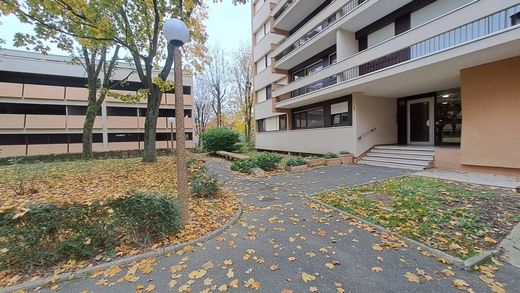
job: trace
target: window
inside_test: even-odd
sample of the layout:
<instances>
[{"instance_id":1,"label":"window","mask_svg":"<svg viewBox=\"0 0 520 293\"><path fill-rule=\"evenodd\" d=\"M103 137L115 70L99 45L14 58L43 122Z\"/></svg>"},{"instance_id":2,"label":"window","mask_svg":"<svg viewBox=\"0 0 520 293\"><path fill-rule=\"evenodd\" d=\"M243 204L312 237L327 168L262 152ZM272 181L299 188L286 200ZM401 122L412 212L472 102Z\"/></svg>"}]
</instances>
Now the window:
<instances>
[{"instance_id":1,"label":"window","mask_svg":"<svg viewBox=\"0 0 520 293\"><path fill-rule=\"evenodd\" d=\"M137 142L139 141L138 137L139 138L137 133L109 133L108 136L108 142Z\"/></svg>"},{"instance_id":2,"label":"window","mask_svg":"<svg viewBox=\"0 0 520 293\"><path fill-rule=\"evenodd\" d=\"M279 130L287 130L287 115L282 115L280 116L279 117Z\"/></svg>"},{"instance_id":3,"label":"window","mask_svg":"<svg viewBox=\"0 0 520 293\"><path fill-rule=\"evenodd\" d=\"M47 115L66 115L66 107L63 105L55 105L35 104L13 103L0 103L0 114L24 114Z\"/></svg>"},{"instance_id":4,"label":"window","mask_svg":"<svg viewBox=\"0 0 520 293\"><path fill-rule=\"evenodd\" d=\"M266 130L266 120L264 119L261 119L257 120L257 126L258 132L265 132Z\"/></svg>"},{"instance_id":5,"label":"window","mask_svg":"<svg viewBox=\"0 0 520 293\"><path fill-rule=\"evenodd\" d=\"M272 98L272 87L273 86L269 85L266 88L266 100L267 100Z\"/></svg>"},{"instance_id":6,"label":"window","mask_svg":"<svg viewBox=\"0 0 520 293\"><path fill-rule=\"evenodd\" d=\"M268 66L268 60L267 55L264 56L264 60L265 68L269 67Z\"/></svg>"},{"instance_id":7,"label":"window","mask_svg":"<svg viewBox=\"0 0 520 293\"><path fill-rule=\"evenodd\" d=\"M107 115L110 116L124 116L133 117L137 116L137 108L125 107L107 107Z\"/></svg>"},{"instance_id":8,"label":"window","mask_svg":"<svg viewBox=\"0 0 520 293\"><path fill-rule=\"evenodd\" d=\"M175 114L175 109L159 109L159 113L158 117L176 117ZM147 108L139 108L139 116L142 117L146 117ZM185 109L184 112L184 116L190 118L192 117L192 110L190 109Z\"/></svg>"},{"instance_id":9,"label":"window","mask_svg":"<svg viewBox=\"0 0 520 293\"><path fill-rule=\"evenodd\" d=\"M331 105L331 125L334 126L346 125L350 125L349 108L348 110L349 105L347 100L347 102L343 102L334 104Z\"/></svg>"},{"instance_id":10,"label":"window","mask_svg":"<svg viewBox=\"0 0 520 293\"><path fill-rule=\"evenodd\" d=\"M87 106L69 106L71 105L67 106L67 111L68 115L79 115L83 116L86 115L87 111ZM96 115L99 116L101 115L101 108L100 106Z\"/></svg>"},{"instance_id":11,"label":"window","mask_svg":"<svg viewBox=\"0 0 520 293\"><path fill-rule=\"evenodd\" d=\"M315 128L324 127L324 112L323 108L318 108L295 113L294 115L295 129L308 128Z\"/></svg>"},{"instance_id":12,"label":"window","mask_svg":"<svg viewBox=\"0 0 520 293\"><path fill-rule=\"evenodd\" d=\"M337 55L338 54L334 53L330 55L329 58L329 65L335 64L337 61Z\"/></svg>"}]
</instances>

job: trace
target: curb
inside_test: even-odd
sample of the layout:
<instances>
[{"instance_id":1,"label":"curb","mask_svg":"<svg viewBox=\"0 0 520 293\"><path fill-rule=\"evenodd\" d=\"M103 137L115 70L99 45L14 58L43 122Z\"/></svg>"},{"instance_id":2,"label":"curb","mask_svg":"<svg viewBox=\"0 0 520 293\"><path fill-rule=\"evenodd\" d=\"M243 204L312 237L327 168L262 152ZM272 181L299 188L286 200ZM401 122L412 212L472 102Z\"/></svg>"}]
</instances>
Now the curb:
<instances>
[{"instance_id":1,"label":"curb","mask_svg":"<svg viewBox=\"0 0 520 293\"><path fill-rule=\"evenodd\" d=\"M493 256L498 253L498 250L488 251L484 251L470 258L463 260L457 257L448 254L435 248L426 245L410 238L397 234L401 238L410 246L413 246L425 250L438 257L446 259L453 265L466 271L472 271L474 266L486 262ZM380 232L391 234L395 234L386 228L355 215L342 210L321 201L313 197L315 195L304 195L303 197L315 203L319 204L339 213L347 215L363 223L371 226Z\"/></svg>"},{"instance_id":2,"label":"curb","mask_svg":"<svg viewBox=\"0 0 520 293\"><path fill-rule=\"evenodd\" d=\"M237 212L232 216L230 220L218 229L200 237L189 241L165 247L152 251L129 257L123 258L109 262L71 272L63 273L54 278L50 277L33 281L23 283L0 289L0 293L6 293L21 290L27 290L46 285L50 283L59 283L76 279L81 275L93 273L93 272L110 268L112 266L118 266L123 265L151 257L157 257L167 253L177 251L189 245L194 245L194 244L207 241L221 234L226 230L238 222L243 212L243 207L239 202Z\"/></svg>"}]
</instances>

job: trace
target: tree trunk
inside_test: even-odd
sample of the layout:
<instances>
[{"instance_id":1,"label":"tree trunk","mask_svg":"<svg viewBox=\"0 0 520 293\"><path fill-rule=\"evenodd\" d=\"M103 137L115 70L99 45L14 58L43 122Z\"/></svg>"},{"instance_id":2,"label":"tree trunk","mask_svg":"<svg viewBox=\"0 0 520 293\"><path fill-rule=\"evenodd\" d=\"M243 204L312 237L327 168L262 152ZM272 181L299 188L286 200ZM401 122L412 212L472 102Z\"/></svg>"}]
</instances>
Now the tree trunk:
<instances>
[{"instance_id":1,"label":"tree trunk","mask_svg":"<svg viewBox=\"0 0 520 293\"><path fill-rule=\"evenodd\" d=\"M150 163L157 161L156 144L156 125L158 117L159 111L160 102L162 93L157 87L157 86L153 84L151 93L147 103L147 109L144 128L144 142L143 162Z\"/></svg>"},{"instance_id":2,"label":"tree trunk","mask_svg":"<svg viewBox=\"0 0 520 293\"><path fill-rule=\"evenodd\" d=\"M182 77L182 65L181 52L179 47L174 47L174 68L175 84L174 88L175 92L175 106L176 128L176 157L177 165L176 163L177 175L177 191L178 195L183 201L186 206L183 210L182 216L185 224L188 222L189 216L188 177L188 173L186 153L186 142L184 120L184 105Z\"/></svg>"},{"instance_id":3,"label":"tree trunk","mask_svg":"<svg viewBox=\"0 0 520 293\"><path fill-rule=\"evenodd\" d=\"M92 148L93 134L93 130L94 124L98 110L101 105L101 102L97 103L97 93L96 82L93 78L89 78L88 85L89 83L88 104L83 128L82 145L83 159L91 159L93 156Z\"/></svg>"},{"instance_id":4,"label":"tree trunk","mask_svg":"<svg viewBox=\"0 0 520 293\"><path fill-rule=\"evenodd\" d=\"M83 157L86 159L91 159L93 156L92 146L93 142L93 130L97 112L98 112L100 107L95 103L89 101L87 108L87 110L83 127L83 134L82 143Z\"/></svg>"}]
</instances>

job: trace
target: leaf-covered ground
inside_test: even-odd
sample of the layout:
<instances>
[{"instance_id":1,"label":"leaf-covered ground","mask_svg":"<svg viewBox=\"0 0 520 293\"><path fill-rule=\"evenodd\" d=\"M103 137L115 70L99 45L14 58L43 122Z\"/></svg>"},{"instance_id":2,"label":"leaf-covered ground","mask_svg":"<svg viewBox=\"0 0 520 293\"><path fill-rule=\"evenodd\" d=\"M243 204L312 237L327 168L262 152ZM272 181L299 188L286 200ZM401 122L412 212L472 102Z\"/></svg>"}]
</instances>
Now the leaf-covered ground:
<instances>
[{"instance_id":1,"label":"leaf-covered ground","mask_svg":"<svg viewBox=\"0 0 520 293\"><path fill-rule=\"evenodd\" d=\"M391 179L386 181L345 189L340 189L318 195L317 198L336 207L356 214L406 236L459 257L466 259L484 250L494 249L497 244L513 229L520 219L520 197L515 193L509 190L421 177L410 176Z\"/></svg>"},{"instance_id":2,"label":"leaf-covered ground","mask_svg":"<svg viewBox=\"0 0 520 293\"><path fill-rule=\"evenodd\" d=\"M94 201L101 201L126 195L132 190L161 192L174 196L176 191L176 169L171 157L159 157L158 163L144 164L137 158L65 162L43 163L0 167L0 213L16 210L21 215L31 203L39 202L44 203L53 202L64 206L76 204L88 204ZM103 252L91 261L78 261L72 260L51 270L37 271L31 273L23 272L4 271L0 272L0 286L12 285L31 278L38 278L51 273L56 274L85 267L92 263L97 263L125 256L138 254L144 251L195 239L220 227L234 214L238 207L237 197L224 189L217 198L211 199L192 198L189 204L190 220L179 234L164 239L159 243L155 243L149 247L137 247L132 244L120 246L115 251Z\"/></svg>"}]
</instances>

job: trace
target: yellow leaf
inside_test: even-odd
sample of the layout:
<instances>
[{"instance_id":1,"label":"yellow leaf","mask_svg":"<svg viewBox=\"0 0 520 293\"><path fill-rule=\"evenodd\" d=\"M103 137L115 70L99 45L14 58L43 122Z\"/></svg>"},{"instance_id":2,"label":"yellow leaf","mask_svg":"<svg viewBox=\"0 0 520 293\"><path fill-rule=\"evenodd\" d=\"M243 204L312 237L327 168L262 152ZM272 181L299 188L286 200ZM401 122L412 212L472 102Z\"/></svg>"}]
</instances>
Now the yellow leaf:
<instances>
[{"instance_id":1,"label":"yellow leaf","mask_svg":"<svg viewBox=\"0 0 520 293\"><path fill-rule=\"evenodd\" d=\"M333 270L334 269L334 265L331 263L326 263L325 265L328 269Z\"/></svg>"},{"instance_id":2,"label":"yellow leaf","mask_svg":"<svg viewBox=\"0 0 520 293\"><path fill-rule=\"evenodd\" d=\"M151 292L155 290L155 286L154 284L150 284L146 287L145 291L147 292Z\"/></svg>"},{"instance_id":3,"label":"yellow leaf","mask_svg":"<svg viewBox=\"0 0 520 293\"><path fill-rule=\"evenodd\" d=\"M226 274L228 278L233 278L234 275L233 268L230 268L227 273L228 274Z\"/></svg>"},{"instance_id":4,"label":"yellow leaf","mask_svg":"<svg viewBox=\"0 0 520 293\"><path fill-rule=\"evenodd\" d=\"M381 272L384 270L380 267L376 266L374 267L372 267L372 271L375 272Z\"/></svg>"},{"instance_id":5,"label":"yellow leaf","mask_svg":"<svg viewBox=\"0 0 520 293\"><path fill-rule=\"evenodd\" d=\"M466 290L470 288L469 284L463 280L459 279L455 279L452 281L452 285L456 288L460 290Z\"/></svg>"},{"instance_id":6,"label":"yellow leaf","mask_svg":"<svg viewBox=\"0 0 520 293\"><path fill-rule=\"evenodd\" d=\"M440 272L442 272L442 274L448 277L450 277L455 276L455 274L452 270L448 269L444 269Z\"/></svg>"},{"instance_id":7,"label":"yellow leaf","mask_svg":"<svg viewBox=\"0 0 520 293\"><path fill-rule=\"evenodd\" d=\"M208 278L206 278L203 283L204 283L205 286L210 286L212 284L213 280L214 279Z\"/></svg>"},{"instance_id":8,"label":"yellow leaf","mask_svg":"<svg viewBox=\"0 0 520 293\"><path fill-rule=\"evenodd\" d=\"M305 272L302 272L301 276L302 280L306 283L312 281L313 281L317 278L313 275L309 274Z\"/></svg>"},{"instance_id":9,"label":"yellow leaf","mask_svg":"<svg viewBox=\"0 0 520 293\"><path fill-rule=\"evenodd\" d=\"M232 280L229 284L230 287L234 288L238 288L239 284L239 280L237 279L233 279L235 280Z\"/></svg>"},{"instance_id":10,"label":"yellow leaf","mask_svg":"<svg viewBox=\"0 0 520 293\"><path fill-rule=\"evenodd\" d=\"M288 261L295 261L296 259L296 257L288 257Z\"/></svg>"},{"instance_id":11,"label":"yellow leaf","mask_svg":"<svg viewBox=\"0 0 520 293\"><path fill-rule=\"evenodd\" d=\"M279 269L279 265L274 264L270 266L270 270L273 271L275 271Z\"/></svg>"},{"instance_id":12,"label":"yellow leaf","mask_svg":"<svg viewBox=\"0 0 520 293\"><path fill-rule=\"evenodd\" d=\"M228 288L226 284L219 286L218 289L219 292L226 292Z\"/></svg>"},{"instance_id":13,"label":"yellow leaf","mask_svg":"<svg viewBox=\"0 0 520 293\"><path fill-rule=\"evenodd\" d=\"M261 288L261 284L252 278L251 278L245 282L245 287L255 289L255 290L259 290Z\"/></svg>"},{"instance_id":14,"label":"yellow leaf","mask_svg":"<svg viewBox=\"0 0 520 293\"><path fill-rule=\"evenodd\" d=\"M497 244L497 241L494 239L490 237L486 236L485 238L484 236L484 241L485 241L491 244Z\"/></svg>"},{"instance_id":15,"label":"yellow leaf","mask_svg":"<svg viewBox=\"0 0 520 293\"><path fill-rule=\"evenodd\" d=\"M409 282L420 283L420 280L418 276L413 273L409 272L408 271L405 275L405 276Z\"/></svg>"},{"instance_id":16,"label":"yellow leaf","mask_svg":"<svg viewBox=\"0 0 520 293\"><path fill-rule=\"evenodd\" d=\"M194 271L189 274L188 277L191 281L192 280L198 279L206 275L207 271L203 269L195 271Z\"/></svg>"},{"instance_id":17,"label":"yellow leaf","mask_svg":"<svg viewBox=\"0 0 520 293\"><path fill-rule=\"evenodd\" d=\"M229 266L233 264L233 261L229 259L228 259L224 261L224 265Z\"/></svg>"}]
</instances>

